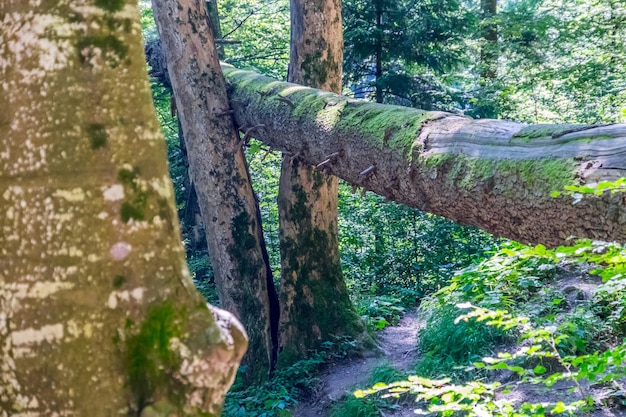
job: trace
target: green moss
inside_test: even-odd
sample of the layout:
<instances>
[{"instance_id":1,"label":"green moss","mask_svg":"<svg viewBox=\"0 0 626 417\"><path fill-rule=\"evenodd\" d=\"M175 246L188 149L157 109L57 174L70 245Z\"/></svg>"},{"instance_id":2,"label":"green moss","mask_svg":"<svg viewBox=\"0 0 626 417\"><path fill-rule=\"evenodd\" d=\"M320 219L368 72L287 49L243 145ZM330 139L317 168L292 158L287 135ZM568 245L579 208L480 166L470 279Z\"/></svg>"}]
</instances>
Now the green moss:
<instances>
[{"instance_id":1,"label":"green moss","mask_svg":"<svg viewBox=\"0 0 626 417\"><path fill-rule=\"evenodd\" d=\"M298 117L307 115L316 114L320 121L327 118L324 111L327 103L323 95L311 94L307 94L306 96L298 98L296 106L292 113L294 117ZM336 113L338 109L330 109L328 113Z\"/></svg>"},{"instance_id":2,"label":"green moss","mask_svg":"<svg viewBox=\"0 0 626 417\"><path fill-rule=\"evenodd\" d=\"M163 395L171 399L177 393L183 393L182 388L174 375L180 364L180 359L177 353L172 351L170 347L170 341L174 338L181 338L184 325L184 314L178 310L170 303L166 302L151 308L137 333L130 335L126 341L127 365L130 386L135 396L139 409L143 409L145 405L155 400L155 396Z\"/></svg>"},{"instance_id":3,"label":"green moss","mask_svg":"<svg viewBox=\"0 0 626 417\"><path fill-rule=\"evenodd\" d=\"M263 311L262 303L255 297L249 297L258 287L259 272L264 267L262 259L250 256L252 252L257 246L257 239L250 231L250 225L256 220L250 217L246 211L242 211L232 220L231 231L234 242L227 249L231 257L236 261L237 269L233 275L241 278L231 293L234 303L241 309L239 312L241 321L245 324L248 331L249 341L247 360L259 361L252 366L248 366L243 376L248 383L258 383L266 380L269 374L269 356L266 361L264 356L268 353L266 343L268 335L264 332L265 326L265 318L259 313Z\"/></svg>"},{"instance_id":4,"label":"green moss","mask_svg":"<svg viewBox=\"0 0 626 417\"><path fill-rule=\"evenodd\" d=\"M411 158L416 144L416 140L424 124L429 121L441 117L440 112L429 112L398 106L387 105L383 106L362 101L348 99L334 94L281 82L249 72L226 67L224 71L226 78L236 87L234 96L254 100L254 107L276 106L276 101L266 98L275 95L291 100L295 106L291 112L291 116L312 120L330 129L338 129L352 135L361 135L382 145L399 150Z\"/></svg>"},{"instance_id":5,"label":"green moss","mask_svg":"<svg viewBox=\"0 0 626 417\"><path fill-rule=\"evenodd\" d=\"M450 155L450 157L442 158L437 161L441 165L448 167L447 178L448 185L456 184L461 189L468 191L481 186L488 180L492 178L497 178L499 183L506 184L504 192L513 193L519 188L525 188L533 191L539 196L549 198L550 192L562 190L567 185L572 185L576 184L575 165L573 159L539 158L541 159L524 160L473 158L460 155Z\"/></svg>"},{"instance_id":6,"label":"green moss","mask_svg":"<svg viewBox=\"0 0 626 417\"><path fill-rule=\"evenodd\" d=\"M92 149L98 149L106 146L108 142L108 135L106 131L106 127L102 124L96 123L92 123L87 126L87 135L89 136Z\"/></svg>"},{"instance_id":7,"label":"green moss","mask_svg":"<svg viewBox=\"0 0 626 417\"><path fill-rule=\"evenodd\" d=\"M119 11L123 9L125 2L124 0L96 0L95 3L96 6L105 10L111 13Z\"/></svg>"},{"instance_id":8,"label":"green moss","mask_svg":"<svg viewBox=\"0 0 626 417\"><path fill-rule=\"evenodd\" d=\"M130 202L123 202L120 211L120 216L121 220L125 223L129 222L131 219L139 221L145 220L145 216L144 212L145 206L144 204L134 204Z\"/></svg>"},{"instance_id":9,"label":"green moss","mask_svg":"<svg viewBox=\"0 0 626 417\"><path fill-rule=\"evenodd\" d=\"M322 59L322 49L318 49L314 54L306 54L302 61L301 68L305 74L303 76L305 84L318 86L324 84L328 77L327 65L329 65L327 61Z\"/></svg>"},{"instance_id":10,"label":"green moss","mask_svg":"<svg viewBox=\"0 0 626 417\"><path fill-rule=\"evenodd\" d=\"M149 193L142 188L139 184L140 167L133 167L132 171L124 168L118 171L118 179L124 186L126 201L123 202L120 209L120 216L123 222L126 223L132 219L140 221L147 219L146 211L147 211L149 200Z\"/></svg>"},{"instance_id":11,"label":"green moss","mask_svg":"<svg viewBox=\"0 0 626 417\"><path fill-rule=\"evenodd\" d=\"M535 124L537 125L532 125L525 128L516 133L513 137L514 138L520 139L525 142L528 142L533 139L550 137L554 138L558 138L569 133L584 131L596 127L593 125L567 124ZM598 140L610 138L612 136L596 136L592 135L583 139L588 141L593 140Z\"/></svg>"},{"instance_id":12,"label":"green moss","mask_svg":"<svg viewBox=\"0 0 626 417\"><path fill-rule=\"evenodd\" d=\"M293 338L283 348L279 355L278 367L285 367L305 357L310 350L320 348L323 342L342 336L360 338L365 334L365 330L349 299L342 275L339 259L332 259L331 242L333 237L326 231L310 226L302 227L299 233L297 242L289 238L284 239L281 253L287 261L283 276L289 278L295 273L296 279L284 281L283 284L293 288L296 295L292 304L288 306L290 313L289 333ZM302 222L306 225L307 221Z\"/></svg>"},{"instance_id":13,"label":"green moss","mask_svg":"<svg viewBox=\"0 0 626 417\"><path fill-rule=\"evenodd\" d=\"M118 289L122 287L127 280L128 279L124 276L118 275L113 279L113 287L116 289Z\"/></svg>"},{"instance_id":14,"label":"green moss","mask_svg":"<svg viewBox=\"0 0 626 417\"><path fill-rule=\"evenodd\" d=\"M449 153L437 153L426 156L420 156L420 163L427 168L434 168L443 165L447 161L455 157L454 155Z\"/></svg>"},{"instance_id":15,"label":"green moss","mask_svg":"<svg viewBox=\"0 0 626 417\"><path fill-rule=\"evenodd\" d=\"M290 215L292 219L297 219L308 218L310 215L310 210L308 206L308 198L306 193L301 185L297 184L292 187L292 191L295 197L295 202L291 205L290 210Z\"/></svg>"},{"instance_id":16,"label":"green moss","mask_svg":"<svg viewBox=\"0 0 626 417\"><path fill-rule=\"evenodd\" d=\"M379 144L400 150L404 155L411 156L418 136L424 123L438 116L436 113L429 112L395 106L382 106L371 103L348 103L342 109L340 118L335 127L350 132L358 132L369 138L377 139Z\"/></svg>"},{"instance_id":17,"label":"green moss","mask_svg":"<svg viewBox=\"0 0 626 417\"><path fill-rule=\"evenodd\" d=\"M137 165L130 170L125 168L120 169L118 172L118 180L124 184L131 184L137 179L141 172L140 168Z\"/></svg>"},{"instance_id":18,"label":"green moss","mask_svg":"<svg viewBox=\"0 0 626 417\"><path fill-rule=\"evenodd\" d=\"M114 68L118 65L119 61L127 56L129 49L127 45L115 36L110 34L105 35L83 36L78 39L77 46L78 51L83 63L87 63L91 57L85 55L85 49L97 48L101 50L103 56L105 56L109 65Z\"/></svg>"}]
</instances>

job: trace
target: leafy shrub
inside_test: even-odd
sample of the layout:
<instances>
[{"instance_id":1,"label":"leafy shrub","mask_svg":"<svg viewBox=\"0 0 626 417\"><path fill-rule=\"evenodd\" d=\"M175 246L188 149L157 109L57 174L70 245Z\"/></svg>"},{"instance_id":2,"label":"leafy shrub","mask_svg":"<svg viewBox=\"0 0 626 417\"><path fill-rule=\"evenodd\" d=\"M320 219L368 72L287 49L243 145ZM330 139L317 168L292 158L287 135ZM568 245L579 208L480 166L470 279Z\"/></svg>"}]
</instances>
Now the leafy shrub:
<instances>
[{"instance_id":1,"label":"leafy shrub","mask_svg":"<svg viewBox=\"0 0 626 417\"><path fill-rule=\"evenodd\" d=\"M373 396L366 398L360 398L350 395L333 406L331 413L331 417L378 417L382 415L381 410L385 410L392 409L397 407L397 402L393 398L389 399L382 398L381 396ZM388 365L382 365L373 369L369 378L369 385L382 386L404 378L404 374L396 369Z\"/></svg>"},{"instance_id":2,"label":"leafy shrub","mask_svg":"<svg viewBox=\"0 0 626 417\"><path fill-rule=\"evenodd\" d=\"M357 301L356 307L358 312L370 330L381 330L390 325L397 324L401 317L404 313L405 309L402 305L402 300L396 297L390 296L386 296L372 297L370 296Z\"/></svg>"},{"instance_id":3,"label":"leafy shrub","mask_svg":"<svg viewBox=\"0 0 626 417\"><path fill-rule=\"evenodd\" d=\"M291 416L289 408L297 404L299 396L306 392L310 392L319 381L314 375L324 361L324 354L320 353L312 356L311 358L299 361L288 367L277 371L272 380L260 386L252 386L245 389L238 378L226 397L223 413L223 417L286 417Z\"/></svg>"}]
</instances>

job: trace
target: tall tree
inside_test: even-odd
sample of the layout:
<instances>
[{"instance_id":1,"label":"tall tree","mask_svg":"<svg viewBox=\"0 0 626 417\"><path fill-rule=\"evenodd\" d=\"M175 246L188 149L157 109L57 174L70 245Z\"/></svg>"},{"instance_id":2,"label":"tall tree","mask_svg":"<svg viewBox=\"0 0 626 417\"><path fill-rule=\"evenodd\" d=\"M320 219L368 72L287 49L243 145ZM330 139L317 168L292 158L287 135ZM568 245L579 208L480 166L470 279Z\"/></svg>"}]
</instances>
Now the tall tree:
<instances>
[{"instance_id":1,"label":"tall tree","mask_svg":"<svg viewBox=\"0 0 626 417\"><path fill-rule=\"evenodd\" d=\"M0 416L43 415L111 416L116 415L219 415L224 393L233 380L246 344L245 333L231 314L208 308L192 284L185 263L166 163L165 147L151 102L145 69L136 1L85 0L80 2L49 1L33 2L7 1L0 3L0 127L2 147L0 154L0 249L2 253L0 280Z\"/></svg>"},{"instance_id":2,"label":"tall tree","mask_svg":"<svg viewBox=\"0 0 626 417\"><path fill-rule=\"evenodd\" d=\"M475 117L486 118L496 118L498 115L498 110L497 99L499 92L502 88L501 82L498 78L498 27L496 18L497 8L497 0L481 0L480 4L481 24L481 35L480 58L478 66L479 69L478 92L479 99L474 101L470 111L471 115Z\"/></svg>"},{"instance_id":3,"label":"tall tree","mask_svg":"<svg viewBox=\"0 0 626 417\"><path fill-rule=\"evenodd\" d=\"M334 336L347 335L361 339L365 330L350 301L343 278L340 262L338 244L338 179L304 162L296 155L283 155L278 200L280 232L281 266L281 313L279 337L281 362L290 362L295 358L304 357L308 352ZM292 82L325 89L339 93L341 89L343 49L341 10L341 0L312 1L308 0L291 0L291 52L288 78Z\"/></svg>"},{"instance_id":4,"label":"tall tree","mask_svg":"<svg viewBox=\"0 0 626 417\"><path fill-rule=\"evenodd\" d=\"M450 71L460 63L465 54L463 46L464 38L469 32L472 21L470 14L458 0L450 0L443 2L404 0L344 0L346 49L345 70L348 81L358 97L364 97L373 91L376 102L380 103L385 102L422 105L414 96L419 94L419 88L425 79L417 80L423 73Z\"/></svg>"},{"instance_id":5,"label":"tall tree","mask_svg":"<svg viewBox=\"0 0 626 417\"><path fill-rule=\"evenodd\" d=\"M483 21L483 28L482 32L483 44L481 51L481 78L485 80L490 80L496 78L497 74L497 42L498 38L497 25L494 21L497 11L497 0L481 0L481 10Z\"/></svg>"},{"instance_id":6,"label":"tall tree","mask_svg":"<svg viewBox=\"0 0 626 417\"><path fill-rule=\"evenodd\" d=\"M626 241L626 204L622 195L606 191L597 196L585 186L571 196L565 193L553 199L552 192L563 191L565 186L577 186L618 179L626 174L624 159L626 125L591 126L577 125L525 125L509 121L491 120L474 120L443 112L428 112L396 106L364 102L313 89L277 81L251 72L236 70L231 67L227 72L236 120L241 123L266 125L256 136L272 147L298 155L310 164L319 164L335 152L335 158L323 165L334 174L357 186L411 206L520 241L553 245L564 244L570 236ZM624 189L618 182L617 191Z\"/></svg>"},{"instance_id":7,"label":"tall tree","mask_svg":"<svg viewBox=\"0 0 626 417\"><path fill-rule=\"evenodd\" d=\"M153 0L154 13L177 105L189 158L190 172L196 191L207 235L207 240L221 307L235 313L245 326L250 339L249 351L244 361L247 365L245 376L250 383L268 378L276 358L276 334L278 319L278 301L264 243L256 199L252 189L242 148L243 142L239 137L230 115L226 89L210 27L206 7L190 0L167 1Z\"/></svg>"}]
</instances>

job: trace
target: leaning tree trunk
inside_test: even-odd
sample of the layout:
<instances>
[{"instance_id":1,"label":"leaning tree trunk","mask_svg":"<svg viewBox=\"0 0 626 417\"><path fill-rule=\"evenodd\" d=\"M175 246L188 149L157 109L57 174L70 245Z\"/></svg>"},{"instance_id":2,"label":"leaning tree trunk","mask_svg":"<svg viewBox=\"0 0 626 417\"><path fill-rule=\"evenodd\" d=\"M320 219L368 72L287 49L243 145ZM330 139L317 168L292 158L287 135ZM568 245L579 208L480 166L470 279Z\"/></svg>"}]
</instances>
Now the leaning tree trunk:
<instances>
[{"instance_id":1,"label":"leaning tree trunk","mask_svg":"<svg viewBox=\"0 0 626 417\"><path fill-rule=\"evenodd\" d=\"M0 271L0 416L58 416L168 415L217 415L246 345L245 334L233 316L216 309L211 312L195 289L186 268L166 161L165 145L152 105L141 44L141 31L136 1L84 1L78 2L31 2L7 1L0 3L0 128L2 144L0 155Z\"/></svg>"},{"instance_id":2,"label":"leaning tree trunk","mask_svg":"<svg viewBox=\"0 0 626 417\"><path fill-rule=\"evenodd\" d=\"M358 187L373 191L390 199L470 225L479 227L494 234L529 243L541 243L551 246L567 243L570 236L626 242L626 203L622 193L605 192L600 195L580 193L563 193L554 199L550 194L569 185L588 184L626 176L626 125L589 126L571 125L525 125L508 121L492 120L476 120L441 112L427 112L409 108L365 102L293 84L281 82L250 72L224 66L231 93L231 102L239 125L257 126L254 136L276 149L297 155L310 165L326 161L319 169L338 176Z\"/></svg>"},{"instance_id":3,"label":"leaning tree trunk","mask_svg":"<svg viewBox=\"0 0 626 417\"><path fill-rule=\"evenodd\" d=\"M292 155L285 155L282 161L278 201L280 233L281 267L281 283L280 290L281 312L279 332L279 357L281 363L287 364L306 356L309 351L319 347L322 342L337 336L345 335L361 339L365 329L351 304L343 278L339 257L337 220L338 180L336 176L327 175ZM291 51L289 71L289 81L339 92L341 88L343 44L340 0L326 0L318 2L307 0L291 0Z\"/></svg>"},{"instance_id":4,"label":"leaning tree trunk","mask_svg":"<svg viewBox=\"0 0 626 417\"><path fill-rule=\"evenodd\" d=\"M256 200L250 182L242 146L230 115L225 82L220 67L210 28L206 8L198 2L187 0L172 1L153 0L154 13L164 52L188 151L190 172L197 194L207 236L207 241L221 306L235 313L245 326L250 339L250 347L244 361L248 366L245 375L248 382L259 382L269 377L275 358L275 337L278 318L278 303L265 250Z\"/></svg>"}]
</instances>

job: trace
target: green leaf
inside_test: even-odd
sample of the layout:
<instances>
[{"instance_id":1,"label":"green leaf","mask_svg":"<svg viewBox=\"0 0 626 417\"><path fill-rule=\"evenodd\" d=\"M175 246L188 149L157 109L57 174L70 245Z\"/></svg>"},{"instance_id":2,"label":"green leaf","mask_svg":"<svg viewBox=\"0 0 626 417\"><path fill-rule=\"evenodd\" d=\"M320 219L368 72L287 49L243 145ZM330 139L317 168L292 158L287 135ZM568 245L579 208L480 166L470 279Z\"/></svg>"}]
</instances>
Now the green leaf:
<instances>
[{"instance_id":1,"label":"green leaf","mask_svg":"<svg viewBox=\"0 0 626 417\"><path fill-rule=\"evenodd\" d=\"M547 370L544 366L540 365L537 365L533 370L534 373L537 374L544 374Z\"/></svg>"},{"instance_id":2,"label":"green leaf","mask_svg":"<svg viewBox=\"0 0 626 417\"><path fill-rule=\"evenodd\" d=\"M562 413L566 411L566 407L564 403L562 402L558 402L552 410L551 412L554 413Z\"/></svg>"},{"instance_id":3,"label":"green leaf","mask_svg":"<svg viewBox=\"0 0 626 417\"><path fill-rule=\"evenodd\" d=\"M359 390L355 390L353 394L355 398L364 398L366 395L365 391L358 389Z\"/></svg>"}]
</instances>

